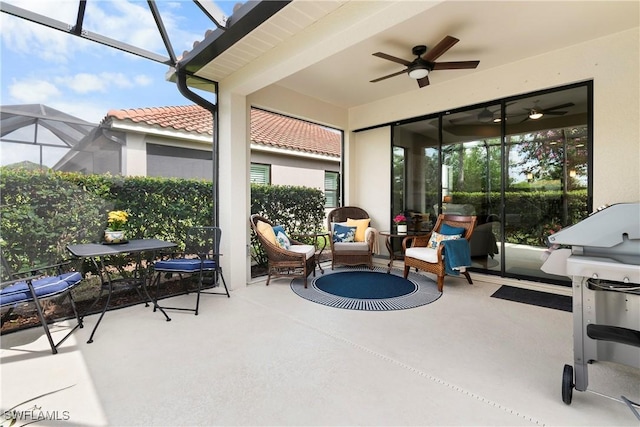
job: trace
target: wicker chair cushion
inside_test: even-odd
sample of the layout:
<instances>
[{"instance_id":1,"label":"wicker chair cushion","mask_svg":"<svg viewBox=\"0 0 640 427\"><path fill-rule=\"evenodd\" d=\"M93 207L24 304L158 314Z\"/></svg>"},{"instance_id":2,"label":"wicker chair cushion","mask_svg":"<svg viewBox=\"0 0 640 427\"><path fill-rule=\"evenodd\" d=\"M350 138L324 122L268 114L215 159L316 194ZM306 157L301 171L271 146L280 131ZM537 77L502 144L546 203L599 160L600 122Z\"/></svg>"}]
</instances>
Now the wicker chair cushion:
<instances>
[{"instance_id":1,"label":"wicker chair cushion","mask_svg":"<svg viewBox=\"0 0 640 427\"><path fill-rule=\"evenodd\" d=\"M277 245L276 240L276 236L272 226L269 224L262 221L257 221L256 228L258 232L260 232L263 237L268 241L274 245Z\"/></svg>"},{"instance_id":2,"label":"wicker chair cushion","mask_svg":"<svg viewBox=\"0 0 640 427\"><path fill-rule=\"evenodd\" d=\"M434 249L435 249L440 245L442 241L449 240L456 240L461 238L461 235L457 234L451 235L441 234L434 231L431 236L428 242L427 247Z\"/></svg>"},{"instance_id":3,"label":"wicker chair cushion","mask_svg":"<svg viewBox=\"0 0 640 427\"><path fill-rule=\"evenodd\" d=\"M289 250L291 246L290 240L289 239L285 233L281 231L278 231L276 235L276 242L279 247L286 250Z\"/></svg>"},{"instance_id":4,"label":"wicker chair cushion","mask_svg":"<svg viewBox=\"0 0 640 427\"><path fill-rule=\"evenodd\" d=\"M333 229L332 239L334 243L338 242L345 243L350 242L354 242L356 233L357 227L353 226L344 226L340 224L334 224Z\"/></svg>"},{"instance_id":5,"label":"wicker chair cushion","mask_svg":"<svg viewBox=\"0 0 640 427\"><path fill-rule=\"evenodd\" d=\"M357 226L355 237L355 242L365 242L365 231L369 226L370 222L370 218L362 219L355 219L347 218L347 226Z\"/></svg>"},{"instance_id":6,"label":"wicker chair cushion","mask_svg":"<svg viewBox=\"0 0 640 427\"><path fill-rule=\"evenodd\" d=\"M305 254L307 259L311 258L315 253L315 247L311 245L291 245L289 249L289 251L301 254Z\"/></svg>"},{"instance_id":7,"label":"wicker chair cushion","mask_svg":"<svg viewBox=\"0 0 640 427\"><path fill-rule=\"evenodd\" d=\"M337 253L344 252L358 252L369 253L369 247L368 243L364 242L335 242L333 245L333 251Z\"/></svg>"},{"instance_id":8,"label":"wicker chair cushion","mask_svg":"<svg viewBox=\"0 0 640 427\"><path fill-rule=\"evenodd\" d=\"M405 258L412 258L420 260L425 262L432 263L437 263L437 249L434 249L426 247L412 247L406 249L405 254Z\"/></svg>"}]
</instances>

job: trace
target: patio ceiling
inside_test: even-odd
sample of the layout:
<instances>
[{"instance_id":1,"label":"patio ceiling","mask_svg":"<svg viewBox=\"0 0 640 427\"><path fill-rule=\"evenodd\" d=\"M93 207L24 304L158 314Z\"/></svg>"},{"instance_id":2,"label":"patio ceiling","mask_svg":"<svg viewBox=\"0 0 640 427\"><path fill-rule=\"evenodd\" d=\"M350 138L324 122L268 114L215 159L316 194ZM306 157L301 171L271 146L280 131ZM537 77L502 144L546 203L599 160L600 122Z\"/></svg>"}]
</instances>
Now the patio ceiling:
<instances>
[{"instance_id":1,"label":"patio ceiling","mask_svg":"<svg viewBox=\"0 0 640 427\"><path fill-rule=\"evenodd\" d=\"M420 44L433 45L449 34L461 40L441 57L442 61L481 60L476 70L450 70L434 71L430 76L431 85L442 84L472 73L482 73L503 65L602 37L638 26L639 3L635 1L555 2L525 1L371 1L308 1L294 0L244 38L207 62L196 71L196 75L220 82L221 87L247 95L268 85L275 84L337 106L349 108L420 89L428 101L429 86L419 89L416 81L403 74L377 83L369 83L372 79L402 70L401 65L372 56L379 51L412 61L411 47ZM558 73L557 69L538 69L533 73Z\"/></svg>"}]
</instances>

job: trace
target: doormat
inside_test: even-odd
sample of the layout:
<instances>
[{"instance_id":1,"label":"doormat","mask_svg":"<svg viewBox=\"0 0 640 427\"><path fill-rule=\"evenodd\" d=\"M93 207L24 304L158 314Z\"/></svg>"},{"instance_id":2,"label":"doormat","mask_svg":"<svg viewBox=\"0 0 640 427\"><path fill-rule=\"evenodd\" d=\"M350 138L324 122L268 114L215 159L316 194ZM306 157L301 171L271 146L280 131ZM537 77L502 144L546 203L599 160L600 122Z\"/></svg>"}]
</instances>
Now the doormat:
<instances>
[{"instance_id":1,"label":"doormat","mask_svg":"<svg viewBox=\"0 0 640 427\"><path fill-rule=\"evenodd\" d=\"M496 298L554 309L570 312L572 312L572 297L568 296L533 290L503 285L493 294L491 296Z\"/></svg>"}]
</instances>

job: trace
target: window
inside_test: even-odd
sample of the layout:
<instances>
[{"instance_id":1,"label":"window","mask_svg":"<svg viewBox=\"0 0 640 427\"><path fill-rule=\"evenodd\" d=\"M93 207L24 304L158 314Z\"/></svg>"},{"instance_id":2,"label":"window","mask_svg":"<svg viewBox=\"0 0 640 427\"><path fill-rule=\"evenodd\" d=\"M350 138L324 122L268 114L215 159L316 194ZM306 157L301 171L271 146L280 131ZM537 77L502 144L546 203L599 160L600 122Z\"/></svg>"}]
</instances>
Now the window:
<instances>
[{"instance_id":1,"label":"window","mask_svg":"<svg viewBox=\"0 0 640 427\"><path fill-rule=\"evenodd\" d=\"M252 163L250 167L250 183L262 184L267 185L271 183L270 178L270 165L262 164L254 164Z\"/></svg>"},{"instance_id":2,"label":"window","mask_svg":"<svg viewBox=\"0 0 640 427\"><path fill-rule=\"evenodd\" d=\"M540 269L542 262L539 254L546 247L549 234L586 218L591 210L592 83L588 82L497 100L489 103L431 115L394 125L392 132L393 165L392 170L392 214L405 210L416 212L429 227L440 213L476 215L477 223L470 248L473 268L510 277L568 285L566 277L547 274Z\"/></svg>"},{"instance_id":3,"label":"window","mask_svg":"<svg viewBox=\"0 0 640 427\"><path fill-rule=\"evenodd\" d=\"M326 199L325 203L325 207L328 208L339 207L339 173L337 172L325 171L325 178L324 191Z\"/></svg>"}]
</instances>

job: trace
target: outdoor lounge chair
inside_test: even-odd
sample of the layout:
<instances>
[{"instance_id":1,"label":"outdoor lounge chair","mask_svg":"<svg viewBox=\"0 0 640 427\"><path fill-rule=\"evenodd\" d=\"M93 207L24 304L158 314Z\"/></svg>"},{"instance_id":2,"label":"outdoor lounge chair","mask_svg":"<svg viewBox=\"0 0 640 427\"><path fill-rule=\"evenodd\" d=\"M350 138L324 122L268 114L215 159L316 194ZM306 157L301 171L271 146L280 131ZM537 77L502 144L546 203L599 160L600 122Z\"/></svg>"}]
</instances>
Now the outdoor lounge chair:
<instances>
[{"instance_id":1,"label":"outdoor lounge chair","mask_svg":"<svg viewBox=\"0 0 640 427\"><path fill-rule=\"evenodd\" d=\"M302 278L304 283L304 287L307 288L307 278L312 272L315 278L315 268L316 264L315 247L311 245L306 245L287 236L288 244L288 249L286 243L283 246L278 243L277 237L273 229L274 224L260 215L255 214L250 216L250 224L267 256L268 264L268 278L266 284L268 286L272 277L283 277L287 276L297 278Z\"/></svg>"},{"instance_id":2,"label":"outdoor lounge chair","mask_svg":"<svg viewBox=\"0 0 640 427\"><path fill-rule=\"evenodd\" d=\"M157 308L162 311L168 321L171 320L163 309L169 309L187 311L194 311L198 316L200 297L201 293L230 296L219 261L220 255L219 249L222 231L219 227L203 226L189 228L185 242L185 251L181 253L174 253L170 259L161 260L154 263L154 271L155 277L153 282L155 286L154 303L154 312ZM161 279L162 275L170 276L177 273L182 280L183 275L197 276L197 294L195 308L173 307L159 306L157 301L162 283ZM205 285L210 285L214 288L219 286L219 278L225 288L224 292L202 290Z\"/></svg>"},{"instance_id":3,"label":"outdoor lounge chair","mask_svg":"<svg viewBox=\"0 0 640 427\"><path fill-rule=\"evenodd\" d=\"M83 278L80 272L72 271L64 272L70 265L69 261L31 269L25 272L5 275L11 279L0 284L0 309L7 310L3 315L1 322L3 323L9 318L16 307L25 304L34 303L38 318L45 332L53 354L58 352L57 348L78 328L82 328L83 324L76 307L71 290L79 284ZM61 297L61 301L68 297L77 323L57 342L54 342L44 314L44 301L55 297ZM3 270L8 271L8 267L3 258Z\"/></svg>"},{"instance_id":4,"label":"outdoor lounge chair","mask_svg":"<svg viewBox=\"0 0 640 427\"><path fill-rule=\"evenodd\" d=\"M327 227L331 234L330 243L332 258L332 270L337 265L346 265L350 266L361 265L367 265L371 270L373 267L372 257L376 236L376 232L374 228L370 227L370 218L368 214L364 209L353 206L335 208L328 214L327 221ZM341 237L340 231L345 229L339 227L356 228L353 240L350 235L345 239Z\"/></svg>"},{"instance_id":5,"label":"outdoor lounge chair","mask_svg":"<svg viewBox=\"0 0 640 427\"><path fill-rule=\"evenodd\" d=\"M444 245L438 243L435 248L428 246L432 236L436 237L435 233L445 236L445 240L456 234L444 233L443 228L457 228L462 235L457 235L468 242L473 234L476 222L476 216L448 215L440 214L434 227L431 233L424 235L406 237L403 241L404 263L404 277L406 278L411 267L437 275L437 284L439 292L443 292L444 277L447 271L443 254ZM460 272L466 277L469 284L473 284L470 274L465 270Z\"/></svg>"}]
</instances>

